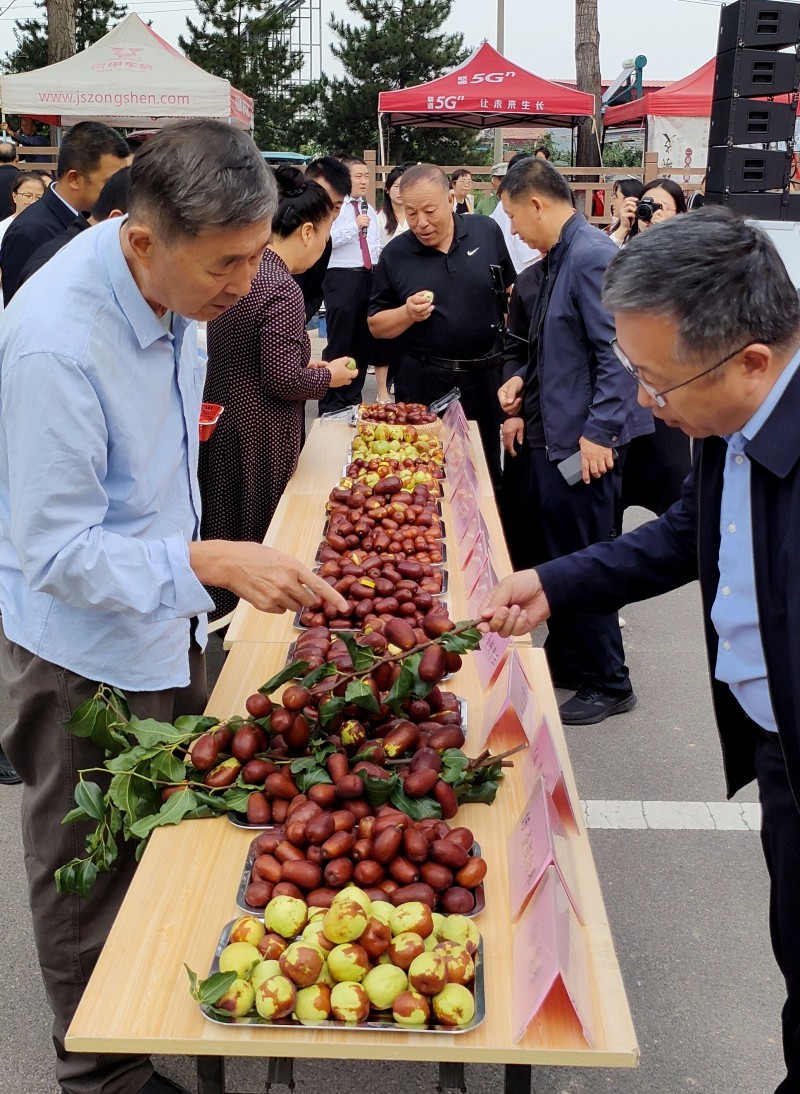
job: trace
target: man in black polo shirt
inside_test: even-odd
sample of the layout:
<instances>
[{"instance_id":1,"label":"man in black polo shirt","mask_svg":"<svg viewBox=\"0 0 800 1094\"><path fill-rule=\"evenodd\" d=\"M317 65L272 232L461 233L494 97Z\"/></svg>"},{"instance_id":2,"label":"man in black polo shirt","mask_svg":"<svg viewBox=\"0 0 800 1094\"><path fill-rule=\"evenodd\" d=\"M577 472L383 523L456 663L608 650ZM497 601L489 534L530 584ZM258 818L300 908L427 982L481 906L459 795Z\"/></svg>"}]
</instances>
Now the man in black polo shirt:
<instances>
[{"instance_id":1,"label":"man in black polo shirt","mask_svg":"<svg viewBox=\"0 0 800 1094\"><path fill-rule=\"evenodd\" d=\"M368 324L375 338L397 338L402 352L394 389L398 401L430 403L458 386L465 414L478 422L488 463L495 485L500 481L500 454L497 392L501 382L500 316L491 267L498 267L497 277L504 288L513 283L515 272L499 228L490 218L454 216L447 177L439 168L425 163L405 171L399 183L409 231L393 239L385 248L375 272Z\"/></svg>"}]
</instances>

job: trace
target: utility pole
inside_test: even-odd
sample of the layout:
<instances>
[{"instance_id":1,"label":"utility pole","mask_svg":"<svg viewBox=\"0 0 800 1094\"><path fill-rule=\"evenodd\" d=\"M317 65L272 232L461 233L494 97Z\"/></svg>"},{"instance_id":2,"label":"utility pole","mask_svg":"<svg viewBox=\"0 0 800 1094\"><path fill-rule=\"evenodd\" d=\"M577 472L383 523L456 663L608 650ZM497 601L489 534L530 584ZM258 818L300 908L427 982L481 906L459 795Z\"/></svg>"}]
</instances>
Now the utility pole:
<instances>
[{"instance_id":1,"label":"utility pole","mask_svg":"<svg viewBox=\"0 0 800 1094\"><path fill-rule=\"evenodd\" d=\"M595 95L595 109L594 128L591 119L586 119L579 124L577 145L576 166L590 167L600 165L599 142L601 119L601 78L599 56L598 0L575 0L575 52L577 89Z\"/></svg>"},{"instance_id":2,"label":"utility pole","mask_svg":"<svg viewBox=\"0 0 800 1094\"><path fill-rule=\"evenodd\" d=\"M497 50L501 55L504 54L504 6L505 0L497 0ZM503 161L504 149L502 127L497 127L494 131L494 162L498 163Z\"/></svg>"},{"instance_id":3,"label":"utility pole","mask_svg":"<svg viewBox=\"0 0 800 1094\"><path fill-rule=\"evenodd\" d=\"M46 0L48 36L48 65L67 59L76 53L76 12L77 0Z\"/></svg>"}]
</instances>

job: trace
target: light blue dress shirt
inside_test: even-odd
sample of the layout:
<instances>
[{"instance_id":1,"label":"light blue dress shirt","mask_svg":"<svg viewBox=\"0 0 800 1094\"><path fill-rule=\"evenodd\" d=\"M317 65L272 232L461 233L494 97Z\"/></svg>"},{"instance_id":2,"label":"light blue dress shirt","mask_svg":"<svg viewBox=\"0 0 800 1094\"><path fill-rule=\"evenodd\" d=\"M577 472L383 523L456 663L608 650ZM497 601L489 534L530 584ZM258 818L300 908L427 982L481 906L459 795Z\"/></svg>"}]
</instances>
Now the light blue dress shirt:
<instances>
[{"instance_id":1,"label":"light blue dress shirt","mask_svg":"<svg viewBox=\"0 0 800 1094\"><path fill-rule=\"evenodd\" d=\"M719 583L710 618L719 637L715 677L728 684L733 694L747 715L765 730L776 732L777 728L769 688L759 620L756 592L750 488L751 466L744 448L765 424L800 365L799 351L784 369L761 406L740 431L727 437L727 450L724 468L720 523Z\"/></svg>"},{"instance_id":2,"label":"light blue dress shirt","mask_svg":"<svg viewBox=\"0 0 800 1094\"><path fill-rule=\"evenodd\" d=\"M214 606L189 565L189 541L199 538L200 496L196 473L199 446L198 423L205 369L197 356L195 323L175 315L170 334L137 288L121 249L119 220L111 220L80 234L20 288L0 322L0 608L6 637L34 654L88 678L136 692L188 685L190 618ZM205 616L196 630L199 643L205 645Z\"/></svg>"}]
</instances>

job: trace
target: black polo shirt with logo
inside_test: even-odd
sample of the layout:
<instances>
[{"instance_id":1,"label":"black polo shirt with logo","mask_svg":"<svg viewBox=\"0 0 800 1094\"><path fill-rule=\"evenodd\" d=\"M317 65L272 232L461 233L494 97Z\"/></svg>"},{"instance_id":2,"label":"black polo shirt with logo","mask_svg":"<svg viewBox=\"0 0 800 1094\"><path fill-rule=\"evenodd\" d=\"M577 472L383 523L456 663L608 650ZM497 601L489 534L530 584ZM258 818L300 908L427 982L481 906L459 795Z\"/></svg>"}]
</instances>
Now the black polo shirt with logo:
<instances>
[{"instance_id":1,"label":"black polo shirt with logo","mask_svg":"<svg viewBox=\"0 0 800 1094\"><path fill-rule=\"evenodd\" d=\"M476 216L454 216L454 238L447 254L418 241L411 230L395 237L384 249L373 274L373 286L368 315L403 306L409 297L424 289L434 292L434 310L427 320L413 324L395 340L405 353L415 357L428 356L468 360L480 358L492 352L497 343L498 310L492 288L490 265L500 266L505 287L513 284L515 273L501 230L491 218Z\"/></svg>"}]
</instances>

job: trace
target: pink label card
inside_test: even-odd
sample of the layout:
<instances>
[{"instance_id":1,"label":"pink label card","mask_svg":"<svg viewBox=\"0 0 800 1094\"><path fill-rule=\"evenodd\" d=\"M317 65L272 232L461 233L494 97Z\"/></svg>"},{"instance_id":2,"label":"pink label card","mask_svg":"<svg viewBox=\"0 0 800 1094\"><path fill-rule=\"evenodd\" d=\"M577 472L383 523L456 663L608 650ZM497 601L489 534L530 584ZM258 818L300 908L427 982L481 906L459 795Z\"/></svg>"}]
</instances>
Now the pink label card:
<instances>
[{"instance_id":1,"label":"pink label card","mask_svg":"<svg viewBox=\"0 0 800 1094\"><path fill-rule=\"evenodd\" d=\"M499 674L511 642L511 638L503 638L494 632L488 632L482 639L480 645L473 655L474 661L481 685L484 690L488 689Z\"/></svg>"},{"instance_id":2,"label":"pink label card","mask_svg":"<svg viewBox=\"0 0 800 1094\"><path fill-rule=\"evenodd\" d=\"M512 921L516 921L523 911L530 897L549 866L554 865L580 923L584 922L577 896L577 880L571 846L555 805L540 778L508 840L509 884Z\"/></svg>"},{"instance_id":3,"label":"pink label card","mask_svg":"<svg viewBox=\"0 0 800 1094\"><path fill-rule=\"evenodd\" d=\"M567 787L563 769L552 735L546 715L542 714L541 718L530 740L530 746L523 759L522 773L523 783L526 793L531 794L541 778L558 811L561 820L573 829L577 829L576 816Z\"/></svg>"},{"instance_id":4,"label":"pink label card","mask_svg":"<svg viewBox=\"0 0 800 1094\"><path fill-rule=\"evenodd\" d=\"M552 1000L554 1007L562 1000L568 1005L587 1044L593 1049L597 1044L596 1021L591 996L588 955L583 930L554 866L548 866L514 931L512 945L513 967L513 1037L516 1044L522 1040L531 1021Z\"/></svg>"},{"instance_id":5,"label":"pink label card","mask_svg":"<svg viewBox=\"0 0 800 1094\"><path fill-rule=\"evenodd\" d=\"M485 698L484 715L479 744L482 749L492 737L499 752L527 740L526 726L535 726L538 714L537 705L518 653L512 649L494 685Z\"/></svg>"},{"instance_id":6,"label":"pink label card","mask_svg":"<svg viewBox=\"0 0 800 1094\"><path fill-rule=\"evenodd\" d=\"M463 437L459 432L454 431L451 436L448 446L444 451L446 459L446 465L448 477L452 477L455 482L460 476L467 457L467 443Z\"/></svg>"},{"instance_id":7,"label":"pink label card","mask_svg":"<svg viewBox=\"0 0 800 1094\"><path fill-rule=\"evenodd\" d=\"M466 492L459 492L452 500L451 504L454 521L454 530L457 543L460 544L464 541L467 531L472 523L479 525L479 506L476 497Z\"/></svg>"},{"instance_id":8,"label":"pink label card","mask_svg":"<svg viewBox=\"0 0 800 1094\"><path fill-rule=\"evenodd\" d=\"M460 481L465 483L475 496L480 494L480 489L478 475L473 461L468 451L460 474Z\"/></svg>"},{"instance_id":9,"label":"pink label card","mask_svg":"<svg viewBox=\"0 0 800 1094\"><path fill-rule=\"evenodd\" d=\"M489 556L485 541L481 541L472 551L464 567L464 586L468 599L472 596L481 573L489 564Z\"/></svg>"},{"instance_id":10,"label":"pink label card","mask_svg":"<svg viewBox=\"0 0 800 1094\"><path fill-rule=\"evenodd\" d=\"M469 429L464 411L462 405L459 400L455 400L447 408L442 416L442 420L448 428L455 432L460 433L463 438L469 437Z\"/></svg>"},{"instance_id":11,"label":"pink label card","mask_svg":"<svg viewBox=\"0 0 800 1094\"><path fill-rule=\"evenodd\" d=\"M479 616L486 599L491 591L498 583L498 577L490 560L480 571L474 588L467 599L471 617L475 619Z\"/></svg>"}]
</instances>

